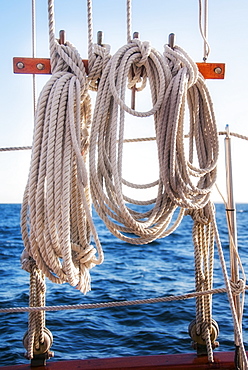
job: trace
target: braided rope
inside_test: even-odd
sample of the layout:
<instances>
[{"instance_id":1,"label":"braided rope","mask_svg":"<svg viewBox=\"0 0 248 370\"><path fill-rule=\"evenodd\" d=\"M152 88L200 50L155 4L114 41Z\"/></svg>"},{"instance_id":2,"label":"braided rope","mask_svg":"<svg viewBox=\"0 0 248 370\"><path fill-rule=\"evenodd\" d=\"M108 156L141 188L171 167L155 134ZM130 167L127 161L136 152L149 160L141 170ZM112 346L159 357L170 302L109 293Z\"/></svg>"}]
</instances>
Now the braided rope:
<instances>
[{"instance_id":1,"label":"braided rope","mask_svg":"<svg viewBox=\"0 0 248 370\"><path fill-rule=\"evenodd\" d=\"M0 152L11 151L27 150L31 150L32 148L32 146L23 146L21 147L12 147L0 148Z\"/></svg>"},{"instance_id":2,"label":"braided rope","mask_svg":"<svg viewBox=\"0 0 248 370\"><path fill-rule=\"evenodd\" d=\"M182 49L176 47L174 51L169 48L165 49L164 58L146 42L135 39L128 44L123 46L113 57L104 70L99 87L95 108L91 134L90 151L90 174L92 197L95 208L111 232L122 240L135 244L146 244L158 238L166 236L176 228L181 221L184 213L182 208L174 225L170 226L172 216L177 207L188 208L202 208L208 202L211 190L216 178L216 166L218 150L217 132L211 99L203 80L198 73L198 68ZM159 157L160 177L158 181L142 186L122 179L122 162L124 135L125 112L138 117L147 117L153 115L156 133ZM150 84L153 107L145 112L140 112L130 108L125 102L126 81L132 67L145 70ZM195 142L200 168L193 167L193 159L190 153L190 162L186 159L183 142L183 125L185 101L188 97L191 114L191 143ZM140 202L125 196L122 191L122 184L135 188L142 188L158 186L157 198L151 200ZM131 208L127 206L126 202L139 205L150 204L154 205L150 211L145 213L134 212ZM194 185L191 178L200 177L198 186ZM200 154L202 145L204 154ZM130 235L135 233L136 237L130 237Z\"/></svg>"},{"instance_id":3,"label":"braided rope","mask_svg":"<svg viewBox=\"0 0 248 370\"><path fill-rule=\"evenodd\" d=\"M90 204L90 197L87 170L87 164L89 133L91 122L91 106L85 69L80 56L75 48L68 42L64 45L60 45L54 36L53 0L48 0L49 24L52 76L43 89L40 95L36 113L32 155L28 182L24 196L22 211L22 231L25 248L29 255L35 260L38 267L51 281L59 283L68 282L85 293L90 289L90 280L89 269L103 261L103 255L100 243L91 217ZM90 236L91 232L95 240L96 250L90 243ZM94 257L97 249L99 258Z\"/></svg>"},{"instance_id":4,"label":"braided rope","mask_svg":"<svg viewBox=\"0 0 248 370\"><path fill-rule=\"evenodd\" d=\"M139 138L135 138L125 139L124 138L123 143L131 143L140 142L155 141L156 139L156 137L143 137ZM32 148L32 146L23 146L21 147L12 147L0 148L0 152L9 151L27 150L31 150ZM229 135L232 136L248 141L248 136L247 136L232 132L230 132ZM219 130L218 135L226 135L226 131L220 131ZM184 135L185 138L189 137L189 135Z\"/></svg>"},{"instance_id":5,"label":"braided rope","mask_svg":"<svg viewBox=\"0 0 248 370\"><path fill-rule=\"evenodd\" d=\"M229 280L226 266L223 251L222 249L217 226L216 221L214 217L212 217L213 221L213 226L215 237L216 242L219 255L220 262L222 267L223 275L226 287L227 294L233 319L235 335L236 339L236 343L235 343L239 348L240 353L244 367L246 370L248 367L248 361L242 337L242 333L241 322L239 322L236 311L233 297L232 292L231 282ZM214 211L213 206L210 208L210 212L214 215Z\"/></svg>"},{"instance_id":6,"label":"braided rope","mask_svg":"<svg viewBox=\"0 0 248 370\"><path fill-rule=\"evenodd\" d=\"M214 239L213 230L208 207L206 207L202 210L195 210L192 214L194 222L193 231L193 236L195 260L195 275L196 291L204 291L211 290L213 285L213 268L214 246ZM205 295L196 298L196 333L204 338L206 343L209 362L213 362L213 354L211 342L212 322L212 295Z\"/></svg>"},{"instance_id":7,"label":"braided rope","mask_svg":"<svg viewBox=\"0 0 248 370\"><path fill-rule=\"evenodd\" d=\"M66 305L49 306L41 307L20 307L4 308L0 308L0 313L9 313L26 312L49 311L58 311L80 309L91 309L106 308L128 306L146 304L162 303L176 301L184 300L206 295L213 294L219 294L227 292L227 287L212 289L208 291L204 291L194 292L176 296L163 297L144 299L135 300L127 301L120 301L97 303L88 304ZM244 284L240 284L239 286L232 287L232 291L239 294L245 290L248 290L248 286L244 286Z\"/></svg>"},{"instance_id":8,"label":"braided rope","mask_svg":"<svg viewBox=\"0 0 248 370\"><path fill-rule=\"evenodd\" d=\"M127 17L127 43L131 42L132 36L131 37L132 33L131 25L132 21L132 5L131 0L126 0Z\"/></svg>"},{"instance_id":9,"label":"braided rope","mask_svg":"<svg viewBox=\"0 0 248 370\"><path fill-rule=\"evenodd\" d=\"M28 338L28 358L31 359L33 358L33 353L34 349L39 349L41 343L44 343L45 314L45 311L35 311L33 312L29 312ZM30 274L30 290L29 303L31 307L36 307L45 306L45 290L46 292L45 278L43 274L37 267L33 260L30 267L31 271Z\"/></svg>"}]
</instances>

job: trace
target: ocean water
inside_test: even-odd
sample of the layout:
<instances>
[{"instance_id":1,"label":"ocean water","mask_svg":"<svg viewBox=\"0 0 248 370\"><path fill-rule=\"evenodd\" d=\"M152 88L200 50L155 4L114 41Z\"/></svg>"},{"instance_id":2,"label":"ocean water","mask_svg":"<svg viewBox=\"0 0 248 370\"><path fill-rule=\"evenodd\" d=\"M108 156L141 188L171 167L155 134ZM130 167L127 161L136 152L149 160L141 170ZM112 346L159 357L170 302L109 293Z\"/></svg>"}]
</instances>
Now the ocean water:
<instances>
[{"instance_id":1,"label":"ocean water","mask_svg":"<svg viewBox=\"0 0 248 370\"><path fill-rule=\"evenodd\" d=\"M46 326L52 333L54 339L52 349L56 356L49 361L108 357L162 354L188 353L193 351L188 333L188 325L195 317L195 299L190 299L183 301L149 304L116 308L46 312ZM144 246L134 246L123 242L112 236L96 216L95 221L105 254L105 262L91 270L92 290L86 296L67 284L57 285L47 281L47 305L63 305L139 299L181 294L194 291L194 267L192 237L191 233L192 223L190 216L186 216L178 229L171 236ZM23 247L20 230L20 204L0 204L0 308L27 306L29 291L29 274L20 267L20 257ZM4 314L0 313L0 366L29 362L23 356L25 350L22 344L22 338L27 329L28 313L18 313ZM233 328L231 314L226 294L213 295L213 318L218 322L220 333L218 339L220 346L217 351L232 351L234 347L233 342ZM238 241L240 254L246 271L248 267L248 204L237 204ZM217 220L225 257L229 260L227 228L225 218L224 206L216 204ZM214 287L224 286L217 250L215 256ZM247 330L248 326L248 309L245 309L243 322L245 345L248 340Z\"/></svg>"}]
</instances>

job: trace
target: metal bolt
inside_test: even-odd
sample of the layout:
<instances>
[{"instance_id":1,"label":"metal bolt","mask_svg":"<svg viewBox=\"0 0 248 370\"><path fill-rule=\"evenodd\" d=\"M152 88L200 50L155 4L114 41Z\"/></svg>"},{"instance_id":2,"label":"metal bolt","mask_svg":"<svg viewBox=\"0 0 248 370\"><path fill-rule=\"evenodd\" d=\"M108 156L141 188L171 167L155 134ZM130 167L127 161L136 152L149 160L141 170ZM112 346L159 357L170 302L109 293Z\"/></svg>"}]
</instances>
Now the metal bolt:
<instances>
[{"instance_id":1,"label":"metal bolt","mask_svg":"<svg viewBox=\"0 0 248 370\"><path fill-rule=\"evenodd\" d=\"M36 66L38 70L43 70L45 68L44 64L40 63L39 62Z\"/></svg>"},{"instance_id":2,"label":"metal bolt","mask_svg":"<svg viewBox=\"0 0 248 370\"><path fill-rule=\"evenodd\" d=\"M216 67L214 70L215 73L217 74L221 74L222 73L222 69L220 67Z\"/></svg>"},{"instance_id":3,"label":"metal bolt","mask_svg":"<svg viewBox=\"0 0 248 370\"><path fill-rule=\"evenodd\" d=\"M23 62L18 62L16 65L18 69L23 69L25 67Z\"/></svg>"}]
</instances>

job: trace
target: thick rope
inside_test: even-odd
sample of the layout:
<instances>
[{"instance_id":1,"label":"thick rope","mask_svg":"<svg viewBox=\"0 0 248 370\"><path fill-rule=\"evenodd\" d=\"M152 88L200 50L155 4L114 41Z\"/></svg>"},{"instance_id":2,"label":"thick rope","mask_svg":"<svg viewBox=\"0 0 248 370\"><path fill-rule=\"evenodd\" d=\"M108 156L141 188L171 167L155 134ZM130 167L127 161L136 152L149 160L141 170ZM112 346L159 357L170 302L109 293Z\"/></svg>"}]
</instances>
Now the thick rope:
<instances>
[{"instance_id":1,"label":"thick rope","mask_svg":"<svg viewBox=\"0 0 248 370\"><path fill-rule=\"evenodd\" d=\"M88 26L88 77L89 87L93 92L98 90L99 79L101 78L102 72L106 66L110 58L110 46L106 44L102 45L94 44L93 41L93 30L92 7L92 0L87 0L87 4Z\"/></svg>"},{"instance_id":2,"label":"thick rope","mask_svg":"<svg viewBox=\"0 0 248 370\"><path fill-rule=\"evenodd\" d=\"M200 209L208 203L211 191L216 179L216 165L218 154L218 144L216 127L212 104L208 91L202 78L199 74L197 67L184 51L177 47L174 51L167 47L164 58L146 42L135 39L128 44L122 47L112 58L105 69L99 87L94 114L90 146L90 172L92 196L95 208L111 232L121 239L134 244L145 244L170 234L179 224L184 214L183 208ZM122 161L124 136L125 112L138 117L147 117L153 115L157 141L160 173L160 178L151 184L142 185L134 184L122 178ZM149 80L153 105L151 109L145 112L140 112L130 108L125 102L126 81L133 66L138 70L142 70ZM193 157L191 153L188 161L184 152L184 113L187 97L191 114L191 146L195 145L197 149L197 160L200 168L193 165ZM157 195L155 199L144 201L137 201L124 195L122 189L123 184L133 188L147 188L157 186ZM150 211L144 213L133 211L125 202L140 205L153 205ZM178 205L182 208L174 225L170 225L173 214ZM196 186L193 181L196 177L201 178ZM129 235L135 233L135 237Z\"/></svg>"},{"instance_id":3,"label":"thick rope","mask_svg":"<svg viewBox=\"0 0 248 370\"><path fill-rule=\"evenodd\" d=\"M214 246L214 238L212 225L209 210L209 205L203 209L194 211L190 213L194 221L193 232L193 236L195 260L195 277L196 291L204 291L211 290L213 286L213 268ZM206 343L209 362L214 362L211 340L212 324L212 295L205 295L196 298L196 333L204 338Z\"/></svg>"},{"instance_id":4,"label":"thick rope","mask_svg":"<svg viewBox=\"0 0 248 370\"><path fill-rule=\"evenodd\" d=\"M29 312L28 339L28 358L32 360L34 349L38 350L40 347L40 345L44 343L45 314L45 311L40 311L36 312ZM30 296L29 300L30 302L30 306L33 307L45 306L45 293L46 289L45 280L44 274L39 270L34 261L31 267L30 280Z\"/></svg>"},{"instance_id":5,"label":"thick rope","mask_svg":"<svg viewBox=\"0 0 248 370\"><path fill-rule=\"evenodd\" d=\"M91 217L87 165L88 145L91 120L91 109L86 72L80 56L75 48L68 42L64 45L59 45L54 36L53 0L49 0L49 26L52 76L43 89L39 99L35 120L35 126L32 155L29 178L23 201L22 214L22 229L24 244L29 255L35 260L38 267L50 280L59 283L68 282L85 293L90 289L90 280L89 269L95 265L103 262L103 255L100 243ZM90 244L90 236L92 232L98 253L98 258L95 257L96 249Z\"/></svg>"}]
</instances>

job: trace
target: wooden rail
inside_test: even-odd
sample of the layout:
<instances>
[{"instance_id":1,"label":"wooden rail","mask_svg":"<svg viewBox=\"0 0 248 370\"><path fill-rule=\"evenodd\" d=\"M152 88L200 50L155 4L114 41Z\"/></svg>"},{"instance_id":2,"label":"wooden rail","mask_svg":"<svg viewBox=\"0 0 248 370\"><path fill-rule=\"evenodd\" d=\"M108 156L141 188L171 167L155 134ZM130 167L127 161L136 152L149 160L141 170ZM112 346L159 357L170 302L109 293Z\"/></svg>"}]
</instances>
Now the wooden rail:
<instances>
[{"instance_id":1,"label":"wooden rail","mask_svg":"<svg viewBox=\"0 0 248 370\"><path fill-rule=\"evenodd\" d=\"M13 57L13 69L14 73L21 74L51 74L51 67L49 58L33 58L17 57ZM225 63L209 63L203 62L205 63L197 63L200 72L205 79L224 79L225 71ZM83 60L84 66L85 64L86 73L88 73L88 60Z\"/></svg>"}]
</instances>

